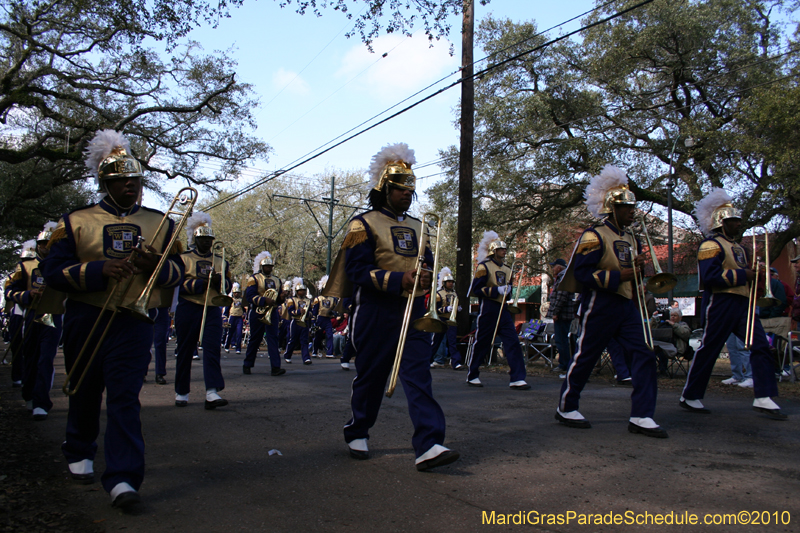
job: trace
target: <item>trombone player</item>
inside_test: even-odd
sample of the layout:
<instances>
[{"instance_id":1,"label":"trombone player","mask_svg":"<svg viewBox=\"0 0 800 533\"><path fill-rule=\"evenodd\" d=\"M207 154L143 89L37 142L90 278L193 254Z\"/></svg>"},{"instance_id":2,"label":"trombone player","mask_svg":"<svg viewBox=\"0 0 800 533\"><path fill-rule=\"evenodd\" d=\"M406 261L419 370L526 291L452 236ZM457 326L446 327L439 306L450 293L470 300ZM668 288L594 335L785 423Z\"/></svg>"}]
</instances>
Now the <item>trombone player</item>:
<instances>
[{"instance_id":1,"label":"trombone player","mask_svg":"<svg viewBox=\"0 0 800 533\"><path fill-rule=\"evenodd\" d=\"M63 350L67 369L88 363L75 361L84 344L97 345L100 334L88 339L93 325L105 326L115 316L105 340L88 369L84 383L70 398L65 442L61 445L73 480L89 484L94 480L93 462L97 448L96 439L99 433L102 396L106 391L107 419L104 445L106 469L101 478L104 489L110 494L113 505L127 511L140 502L138 491L144 476L144 441L141 428L139 395L150 359L150 346L153 340L153 326L126 312L102 313L103 305L120 280L132 279L131 288L122 304L135 299L151 275L156 275L155 282L160 287L176 287L184 275L177 244L167 251L175 225L170 219L164 232L155 233L165 215L140 205L143 175L140 162L131 155L128 141L118 131L104 130L97 133L86 149L86 165L102 195L100 202L64 215L50 238L48 255L40 264L47 286L67 293L64 320ZM158 291L153 291L147 307L151 309L159 305ZM154 244L146 250L135 248L141 237ZM169 254L160 272L154 272L159 262L159 254Z\"/></svg>"},{"instance_id":2,"label":"trombone player","mask_svg":"<svg viewBox=\"0 0 800 533\"><path fill-rule=\"evenodd\" d=\"M750 286L755 283L756 273L749 267L745 250L735 240L741 232L741 211L733 207L731 198L723 189L715 188L711 193L696 204L695 213L700 229L706 237L698 249L698 264L701 287L703 287L702 312L704 331L702 342L691 363L679 405L690 412L707 414L711 412L702 402L714 365L724 344L731 333L743 340L748 336L748 327L753 341L750 347L750 359L753 377L754 396L753 409L775 420L783 420L788 418L771 398L778 396L772 359L761 322L754 312L748 313L748 308L754 305L755 292Z\"/></svg>"},{"instance_id":3,"label":"trombone player","mask_svg":"<svg viewBox=\"0 0 800 533\"><path fill-rule=\"evenodd\" d=\"M351 404L352 416L344 428L344 437L351 457L362 461L369 458L369 430L375 424L400 341L400 333L407 321L425 315L424 293L431 288L431 272L423 268L418 281L422 289L411 296L413 306L409 317L404 316L414 285L419 255L423 256L428 269L435 263L429 246L419 250L421 221L406 214L414 198L416 177L410 167L416 162L413 151L404 142L386 146L371 159L368 201L371 209L353 217L324 292L328 295L342 297L352 296L354 307L350 322L352 347L356 357L355 365L357 374L352 384ZM403 385L414 430L412 442L417 470L424 471L452 463L460 457L458 453L443 446L445 435L445 415L432 394L430 366L430 334L410 327L406 340L399 369L399 378Z\"/></svg>"},{"instance_id":4,"label":"trombone player","mask_svg":"<svg viewBox=\"0 0 800 533\"><path fill-rule=\"evenodd\" d=\"M433 334L431 345L431 368L443 368L447 360L437 361L435 357L442 342L446 342L447 350L450 356L451 367L455 370L462 370L466 368L462 363L461 355L457 348L457 326L452 325L449 321L454 309L458 311L461 307L458 303L458 299L454 288L455 282L451 270L447 267L443 267L439 274L436 293L431 296L436 298L436 306L439 316L447 325L446 331Z\"/></svg>"},{"instance_id":5,"label":"trombone player","mask_svg":"<svg viewBox=\"0 0 800 533\"><path fill-rule=\"evenodd\" d=\"M532 387L525 381L526 371L524 359L512 316L504 302L511 296L513 269L505 264L507 246L494 231L487 231L478 247L478 263L469 293L480 300L480 308L472 358L467 377L467 385L471 387L484 387L479 378L480 366L493 348L495 337L500 337L509 367L510 380L509 387L513 390L527 390Z\"/></svg>"},{"instance_id":6,"label":"trombone player","mask_svg":"<svg viewBox=\"0 0 800 533\"><path fill-rule=\"evenodd\" d=\"M190 249L181 255L185 269L185 278L179 290L179 299L175 314L176 335L179 340L175 376L175 404L179 407L187 406L190 389L192 357L198 347L202 347L203 373L206 392L205 409L210 410L228 405L228 401L220 397L219 393L225 386L220 365L222 328L221 306L214 301L223 294L223 286L230 286L230 275L227 261L223 264L214 251L215 234L212 229L210 215L196 210L187 223L187 236Z\"/></svg>"},{"instance_id":7,"label":"trombone player","mask_svg":"<svg viewBox=\"0 0 800 533\"><path fill-rule=\"evenodd\" d=\"M668 433L653 421L657 394L657 371L655 354L646 346L644 324L649 317L643 309L644 301L638 297L639 273L644 265L644 256L640 255L640 244L634 235L626 230L634 221L636 199L628 187L628 179L624 170L607 164L599 175L592 178L585 192L586 205L592 215L603 220L584 231L578 241L559 289L582 293L580 313L582 327L577 350L568 367L566 378L563 383L555 418L564 425L575 428L590 428L592 424L578 411L580 394L599 358L611 339L616 340L631 358L632 391L629 432L657 438L666 438Z\"/></svg>"}]
</instances>

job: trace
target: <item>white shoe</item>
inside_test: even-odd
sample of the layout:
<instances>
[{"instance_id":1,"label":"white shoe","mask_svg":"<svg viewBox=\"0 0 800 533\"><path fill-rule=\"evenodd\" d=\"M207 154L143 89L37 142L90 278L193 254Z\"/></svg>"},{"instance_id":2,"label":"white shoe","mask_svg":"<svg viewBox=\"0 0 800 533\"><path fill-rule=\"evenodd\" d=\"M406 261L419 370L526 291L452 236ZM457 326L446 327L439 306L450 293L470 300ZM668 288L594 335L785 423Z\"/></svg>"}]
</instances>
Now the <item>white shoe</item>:
<instances>
[{"instance_id":1,"label":"white shoe","mask_svg":"<svg viewBox=\"0 0 800 533\"><path fill-rule=\"evenodd\" d=\"M211 402L215 401L220 400L222 399L218 393L216 388L211 388L206 391L206 401Z\"/></svg>"},{"instance_id":2,"label":"white shoe","mask_svg":"<svg viewBox=\"0 0 800 533\"><path fill-rule=\"evenodd\" d=\"M193 355L192 359L194 360L198 360L200 359L199 355L195 354L197 355Z\"/></svg>"},{"instance_id":3,"label":"white shoe","mask_svg":"<svg viewBox=\"0 0 800 533\"><path fill-rule=\"evenodd\" d=\"M226 348L225 351L226 353L230 353L230 350Z\"/></svg>"},{"instance_id":4,"label":"white shoe","mask_svg":"<svg viewBox=\"0 0 800 533\"><path fill-rule=\"evenodd\" d=\"M446 366L443 364L435 362L434 362L430 364L430 368L443 368Z\"/></svg>"},{"instance_id":5,"label":"white shoe","mask_svg":"<svg viewBox=\"0 0 800 533\"><path fill-rule=\"evenodd\" d=\"M350 363L341 363L341 366L343 370L350 370Z\"/></svg>"},{"instance_id":6,"label":"white shoe","mask_svg":"<svg viewBox=\"0 0 800 533\"><path fill-rule=\"evenodd\" d=\"M69 464L68 467L71 474L80 475L84 475L93 474L93 461L89 459L85 459L71 464Z\"/></svg>"},{"instance_id":7,"label":"white shoe","mask_svg":"<svg viewBox=\"0 0 800 533\"><path fill-rule=\"evenodd\" d=\"M242 351L238 350L237 349L236 354L241 354L241 352Z\"/></svg>"},{"instance_id":8,"label":"white shoe","mask_svg":"<svg viewBox=\"0 0 800 533\"><path fill-rule=\"evenodd\" d=\"M333 354L328 354L324 357L329 358L333 358L336 356Z\"/></svg>"},{"instance_id":9,"label":"white shoe","mask_svg":"<svg viewBox=\"0 0 800 533\"><path fill-rule=\"evenodd\" d=\"M33 408L32 415L33 419L37 421L45 420L48 416L48 412L42 408L38 407L34 409Z\"/></svg>"},{"instance_id":10,"label":"white shoe","mask_svg":"<svg viewBox=\"0 0 800 533\"><path fill-rule=\"evenodd\" d=\"M769 397L765 397L763 398L756 398L753 403L753 407L757 408L773 410L778 410L781 408Z\"/></svg>"},{"instance_id":11,"label":"white shoe","mask_svg":"<svg viewBox=\"0 0 800 533\"><path fill-rule=\"evenodd\" d=\"M471 380L467 380L467 384L470 386L477 387L483 387L483 386L479 378L475 378Z\"/></svg>"},{"instance_id":12,"label":"white shoe","mask_svg":"<svg viewBox=\"0 0 800 533\"><path fill-rule=\"evenodd\" d=\"M630 417L629 421L634 424L640 427L650 429L654 429L660 427L652 418L646 417L644 418Z\"/></svg>"},{"instance_id":13,"label":"white shoe","mask_svg":"<svg viewBox=\"0 0 800 533\"><path fill-rule=\"evenodd\" d=\"M736 385L740 383L735 377L732 377L721 381L722 384L727 385Z\"/></svg>"},{"instance_id":14,"label":"white shoe","mask_svg":"<svg viewBox=\"0 0 800 533\"><path fill-rule=\"evenodd\" d=\"M746 388L753 388L753 382L752 378L746 378L745 380L739 383L738 384L739 387Z\"/></svg>"},{"instance_id":15,"label":"white shoe","mask_svg":"<svg viewBox=\"0 0 800 533\"><path fill-rule=\"evenodd\" d=\"M702 404L700 400L693 400L685 399L685 398L681 396L680 401L680 402L684 403L690 407L696 409L705 409L704 405Z\"/></svg>"}]
</instances>

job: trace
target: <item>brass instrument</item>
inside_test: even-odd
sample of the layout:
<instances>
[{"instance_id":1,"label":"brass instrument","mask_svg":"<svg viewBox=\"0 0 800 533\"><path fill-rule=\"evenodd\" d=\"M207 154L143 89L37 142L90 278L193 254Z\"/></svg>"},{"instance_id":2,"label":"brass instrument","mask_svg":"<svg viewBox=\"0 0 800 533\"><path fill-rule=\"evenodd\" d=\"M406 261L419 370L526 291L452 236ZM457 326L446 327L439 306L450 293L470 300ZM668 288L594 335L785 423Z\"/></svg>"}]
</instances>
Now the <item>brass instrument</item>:
<instances>
[{"instance_id":1,"label":"brass instrument","mask_svg":"<svg viewBox=\"0 0 800 533\"><path fill-rule=\"evenodd\" d=\"M302 300L308 300L305 311L301 318L299 320L295 320L296 323L301 327L307 327L306 320L308 314L312 306L312 301L309 299L305 298Z\"/></svg>"},{"instance_id":2,"label":"brass instrument","mask_svg":"<svg viewBox=\"0 0 800 533\"><path fill-rule=\"evenodd\" d=\"M268 325L271 325L271 313L275 306L276 305L271 305L273 306L256 307L256 315L264 315L259 317L259 321ZM274 300L277 300L278 296L277 290L272 288L266 290L263 297Z\"/></svg>"},{"instance_id":3,"label":"brass instrument","mask_svg":"<svg viewBox=\"0 0 800 533\"><path fill-rule=\"evenodd\" d=\"M752 239L753 261L753 270L755 270L755 276L750 286L748 305L748 310L745 339L745 348L749 350L751 348L755 328L756 312L756 307L769 307L781 304L780 300L774 297L771 290L770 281L769 238L769 233L765 227L760 226L753 229L763 229L765 242L764 246L765 264L764 270L765 274L765 293L763 297L759 298L756 297L757 293L758 278L760 271L760 263L757 256L757 247L755 230Z\"/></svg>"},{"instance_id":4,"label":"brass instrument","mask_svg":"<svg viewBox=\"0 0 800 533\"><path fill-rule=\"evenodd\" d=\"M220 294L215 296L211 300L211 305L221 307L230 307L233 302L233 298L227 295L226 284L226 274L225 251L224 243L220 241L216 241L212 247L212 266L216 258L216 251L221 249L221 266L219 270L221 273L221 281Z\"/></svg>"},{"instance_id":5,"label":"brass instrument","mask_svg":"<svg viewBox=\"0 0 800 533\"><path fill-rule=\"evenodd\" d=\"M638 257L637 248L634 234L634 243L631 249L634 276L632 289L635 293L637 305L640 315L642 321L642 325L645 342L649 350L654 351L654 342L650 322L650 318L647 311L645 296L641 289L643 282L642 274L638 269L636 265L636 258Z\"/></svg>"},{"instance_id":6,"label":"brass instrument","mask_svg":"<svg viewBox=\"0 0 800 533\"><path fill-rule=\"evenodd\" d=\"M156 281L168 258L168 254L180 237L182 230L191 214L198 197L198 191L191 187L185 187L176 194L154 233L149 245L152 246L169 219L170 215L177 215L181 218L174 224L174 230L165 250L138 298L129 305L121 306L130 288L135 276L131 276L115 283L86 339L71 368L62 387L62 391L69 396L76 394L106 337L116 316L121 309L128 310L134 318L151 323L155 322L148 315L147 306ZM112 312L99 339L94 345L94 349L78 381L70 391L69 385L74 373L93 338L95 332L107 310ZM137 249L141 247L144 240L140 235L137 247L133 249L127 259L128 263L133 263ZM178 203L186 208L182 211L174 209Z\"/></svg>"},{"instance_id":7,"label":"brass instrument","mask_svg":"<svg viewBox=\"0 0 800 533\"><path fill-rule=\"evenodd\" d=\"M519 292L523 275L525 270L524 265L521 260L515 260L512 264L511 268L513 277L514 267L518 262L520 266L519 271L519 276L517 280L516 293L514 290L513 284L511 293L513 294L511 301L507 306L508 311L513 315L521 313L521 310L518 305L519 301L518 300Z\"/></svg>"},{"instance_id":8,"label":"brass instrument","mask_svg":"<svg viewBox=\"0 0 800 533\"><path fill-rule=\"evenodd\" d=\"M457 319L458 297L456 293L452 305L451 313L449 317L445 322L448 327L452 326L457 328L457 324L456 317Z\"/></svg>"},{"instance_id":9,"label":"brass instrument","mask_svg":"<svg viewBox=\"0 0 800 533\"><path fill-rule=\"evenodd\" d=\"M503 299L494 330L490 345L490 359L493 352L494 344L499 325L501 319L504 305L508 307L509 312L515 314L520 312L519 308L516 306L507 305L506 297L503 294ZM515 260L511 266L511 276L513 277L515 268L519 265L520 276L519 277L520 281L524 270L524 265L521 260ZM512 311L512 309L516 309L516 311ZM513 285L512 287L512 293L513 291Z\"/></svg>"},{"instance_id":10,"label":"brass instrument","mask_svg":"<svg viewBox=\"0 0 800 533\"><path fill-rule=\"evenodd\" d=\"M396 387L406 339L413 309L413 303L420 281L420 276L425 259L424 254L431 237L430 225L433 220L436 224L434 262L431 272L438 272L439 238L441 231L441 219L439 215L432 213L425 213L422 218L421 235L413 288L408 295L404 314L394 363L385 395L391 398ZM446 324L440 320L436 311L435 295L430 298L428 313L413 322L413 326L419 330L434 333L446 331Z\"/></svg>"},{"instance_id":11,"label":"brass instrument","mask_svg":"<svg viewBox=\"0 0 800 533\"><path fill-rule=\"evenodd\" d=\"M677 276L671 273L663 272L658 261L657 257L644 221L643 217L639 217L637 220L643 231L655 272L655 275L649 278L646 285L646 289L653 294L659 294L666 293L674 289L678 281Z\"/></svg>"}]
</instances>

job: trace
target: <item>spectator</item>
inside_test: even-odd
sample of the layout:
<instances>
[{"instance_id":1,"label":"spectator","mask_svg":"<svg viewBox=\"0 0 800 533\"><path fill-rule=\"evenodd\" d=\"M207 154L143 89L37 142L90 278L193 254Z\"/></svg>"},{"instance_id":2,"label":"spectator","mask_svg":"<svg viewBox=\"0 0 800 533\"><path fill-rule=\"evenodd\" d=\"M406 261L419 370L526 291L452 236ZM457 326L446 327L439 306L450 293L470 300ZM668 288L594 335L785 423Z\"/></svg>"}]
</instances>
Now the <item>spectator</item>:
<instances>
[{"instance_id":1,"label":"spectator","mask_svg":"<svg viewBox=\"0 0 800 533\"><path fill-rule=\"evenodd\" d=\"M566 273L567 263L560 258L550 263L552 270L554 281L549 297L549 308L546 316L553 319L555 340L559 356L559 364L552 371L562 373L566 371L572 355L570 349L569 334L571 321L576 317L577 305L575 299L576 293L558 290L558 286Z\"/></svg>"},{"instance_id":2,"label":"spectator","mask_svg":"<svg viewBox=\"0 0 800 533\"><path fill-rule=\"evenodd\" d=\"M750 363L750 351L745 348L744 341L738 338L735 334L731 333L726 343L728 350L732 374L731 378L725 379L721 383L727 385L737 385L744 388L753 388L752 371Z\"/></svg>"},{"instance_id":3,"label":"spectator","mask_svg":"<svg viewBox=\"0 0 800 533\"><path fill-rule=\"evenodd\" d=\"M794 291L796 295L800 290L800 255L799 255L791 260L793 264L796 272L796 276L795 287ZM794 298L791 307L791 314L790 312L791 319L799 323L800 323L800 298Z\"/></svg>"}]
</instances>

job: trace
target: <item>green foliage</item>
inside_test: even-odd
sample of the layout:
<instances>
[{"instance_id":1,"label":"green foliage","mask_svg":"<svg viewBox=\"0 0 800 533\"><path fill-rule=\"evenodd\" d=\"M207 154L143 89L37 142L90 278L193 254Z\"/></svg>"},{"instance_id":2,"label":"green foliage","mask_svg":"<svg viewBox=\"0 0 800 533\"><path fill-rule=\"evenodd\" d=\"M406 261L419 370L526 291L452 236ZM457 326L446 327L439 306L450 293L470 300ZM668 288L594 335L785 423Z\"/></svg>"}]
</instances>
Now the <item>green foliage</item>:
<instances>
[{"instance_id":1,"label":"green foliage","mask_svg":"<svg viewBox=\"0 0 800 533\"><path fill-rule=\"evenodd\" d=\"M609 162L627 169L634 190L644 209L666 205L671 162L675 172L674 209L690 215L695 202L716 185L730 190L744 211L748 227L772 223L780 242L800 235L800 228L792 222L798 219L796 136L798 122L796 52L786 20L787 10L796 8L795 2L750 0L659 0L583 33L580 40L564 41L531 53L488 73L476 82L475 193L475 234L487 229L518 236L557 231L562 225L579 226L588 221L582 195L589 178ZM536 24L486 19L480 26L477 39L491 55L490 65L546 42L547 37L537 35ZM443 183L431 190L435 203L443 207L455 204L456 183ZM586 22L591 22L623 9L633 2L619 0L597 11ZM442 152L454 177L457 170L457 148Z\"/></svg>"}]
</instances>

